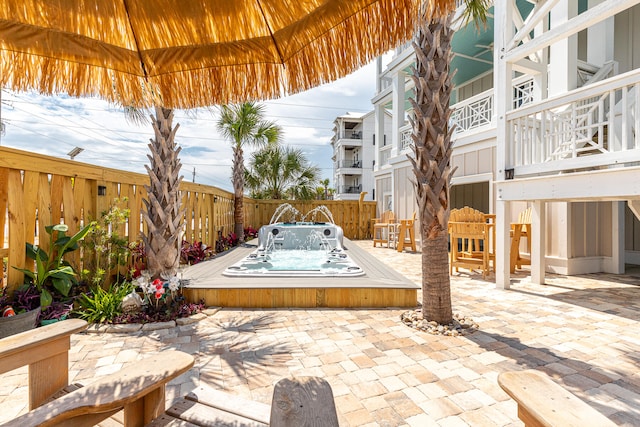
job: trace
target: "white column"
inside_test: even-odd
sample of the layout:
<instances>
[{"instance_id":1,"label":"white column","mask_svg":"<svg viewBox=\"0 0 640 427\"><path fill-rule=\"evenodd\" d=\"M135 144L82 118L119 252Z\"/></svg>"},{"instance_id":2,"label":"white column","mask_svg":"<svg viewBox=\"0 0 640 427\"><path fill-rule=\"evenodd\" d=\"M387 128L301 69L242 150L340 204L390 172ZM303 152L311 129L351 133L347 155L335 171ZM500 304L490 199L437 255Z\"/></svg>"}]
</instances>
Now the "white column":
<instances>
[{"instance_id":1,"label":"white column","mask_svg":"<svg viewBox=\"0 0 640 427\"><path fill-rule=\"evenodd\" d=\"M374 151L374 157L375 163L374 172L379 170L381 165L380 162L380 149L382 146L384 140L385 126L385 113L382 104L375 104L374 109L375 122L374 127L375 142ZM379 195L376 195L376 198L379 198Z\"/></svg>"},{"instance_id":2,"label":"white column","mask_svg":"<svg viewBox=\"0 0 640 427\"><path fill-rule=\"evenodd\" d=\"M606 271L615 274L624 274L625 270L625 201L619 202L615 201L611 203L612 205L612 228L611 232L612 240L612 260L611 271Z\"/></svg>"},{"instance_id":3,"label":"white column","mask_svg":"<svg viewBox=\"0 0 640 427\"><path fill-rule=\"evenodd\" d=\"M495 269L496 287L499 289L510 289L510 222L511 202L500 200L499 195L496 205L496 239L495 262Z\"/></svg>"},{"instance_id":4,"label":"white column","mask_svg":"<svg viewBox=\"0 0 640 427\"><path fill-rule=\"evenodd\" d=\"M614 50L614 17L611 17L588 27L587 32L587 63L601 67L607 61L613 60ZM588 7L591 8L605 1L606 0L588 0Z\"/></svg>"},{"instance_id":5,"label":"white column","mask_svg":"<svg viewBox=\"0 0 640 427\"><path fill-rule=\"evenodd\" d=\"M546 235L546 203L540 200L532 202L532 235L527 237L531 239L531 282L535 284L544 284L545 278L545 265L546 243L545 237Z\"/></svg>"},{"instance_id":6,"label":"white column","mask_svg":"<svg viewBox=\"0 0 640 427\"><path fill-rule=\"evenodd\" d=\"M544 72L534 75L534 101L536 101L548 98L548 54L549 48L544 48L538 55ZM549 21L548 17L544 17L541 21L535 28L534 33L535 37L542 35L548 27Z\"/></svg>"},{"instance_id":7,"label":"white column","mask_svg":"<svg viewBox=\"0 0 640 427\"><path fill-rule=\"evenodd\" d=\"M394 156L398 154L400 141L400 134L399 129L404 125L405 105L405 73L400 71L393 76L392 101L392 112L393 110L391 137L392 149L391 156Z\"/></svg>"},{"instance_id":8,"label":"white column","mask_svg":"<svg viewBox=\"0 0 640 427\"><path fill-rule=\"evenodd\" d=\"M378 56L376 59L376 94L379 94L381 90L382 86L381 78L382 72L382 56Z\"/></svg>"},{"instance_id":9,"label":"white column","mask_svg":"<svg viewBox=\"0 0 640 427\"><path fill-rule=\"evenodd\" d=\"M577 87L577 33L550 46L549 74L553 78L550 78L548 83L549 89L549 96L560 94ZM566 1L561 1L551 10L550 17L551 30L565 24L570 19L577 15L577 0L570 0Z\"/></svg>"},{"instance_id":10,"label":"white column","mask_svg":"<svg viewBox=\"0 0 640 427\"><path fill-rule=\"evenodd\" d=\"M495 174L496 188L496 222L495 275L497 288L510 289L510 259L509 255L510 243L510 203L502 199L500 192L500 182L505 180L505 168L508 164L508 154L509 144L506 114L512 103L512 65L505 60L505 47L513 37L513 2L509 0L494 0L494 82L496 117L496 170Z\"/></svg>"}]
</instances>

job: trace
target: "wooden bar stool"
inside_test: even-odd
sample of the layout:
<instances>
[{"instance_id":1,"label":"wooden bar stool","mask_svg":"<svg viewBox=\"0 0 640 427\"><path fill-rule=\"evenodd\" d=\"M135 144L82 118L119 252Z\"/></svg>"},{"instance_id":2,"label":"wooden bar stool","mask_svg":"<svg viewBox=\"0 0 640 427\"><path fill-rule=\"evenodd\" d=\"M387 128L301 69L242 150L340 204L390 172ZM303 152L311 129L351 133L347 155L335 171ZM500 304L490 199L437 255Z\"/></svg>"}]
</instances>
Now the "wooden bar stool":
<instances>
[{"instance_id":1,"label":"wooden bar stool","mask_svg":"<svg viewBox=\"0 0 640 427\"><path fill-rule=\"evenodd\" d=\"M415 210L411 219L407 219L401 220L398 228L397 237L397 251L402 252L405 247L410 247L412 251L416 252L415 233L415 225L416 213Z\"/></svg>"}]
</instances>

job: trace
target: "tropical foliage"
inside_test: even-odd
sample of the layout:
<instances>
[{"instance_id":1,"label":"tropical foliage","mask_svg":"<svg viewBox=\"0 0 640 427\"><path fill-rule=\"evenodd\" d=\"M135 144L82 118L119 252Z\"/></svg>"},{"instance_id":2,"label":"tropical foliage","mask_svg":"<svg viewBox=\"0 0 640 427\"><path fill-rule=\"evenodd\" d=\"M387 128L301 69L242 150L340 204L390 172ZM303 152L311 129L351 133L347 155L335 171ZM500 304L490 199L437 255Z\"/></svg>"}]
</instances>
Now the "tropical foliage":
<instances>
[{"instance_id":1,"label":"tropical foliage","mask_svg":"<svg viewBox=\"0 0 640 427\"><path fill-rule=\"evenodd\" d=\"M200 241L195 242L190 244L187 240L183 240L181 248L181 258L180 263L188 265L193 265L205 260L209 259L215 256L215 252L212 247L207 246L207 245Z\"/></svg>"},{"instance_id":2,"label":"tropical foliage","mask_svg":"<svg viewBox=\"0 0 640 427\"><path fill-rule=\"evenodd\" d=\"M310 200L316 198L316 189L318 182L319 169L315 166L310 165L304 154L301 150L275 145L269 145L260 150L253 153L249 165L244 174L246 184L250 191L250 197L258 199L295 199Z\"/></svg>"},{"instance_id":3,"label":"tropical foliage","mask_svg":"<svg viewBox=\"0 0 640 427\"><path fill-rule=\"evenodd\" d=\"M127 198L114 200L112 205L108 211L102 213L101 217L95 222L95 226L89 231L81 243L84 253L82 278L94 286L103 285L110 274L114 274L116 282L122 282L122 273L121 268L127 265L131 254L127 237L124 234L125 226L130 215L130 210L120 206L127 202Z\"/></svg>"},{"instance_id":4,"label":"tropical foliage","mask_svg":"<svg viewBox=\"0 0 640 427\"><path fill-rule=\"evenodd\" d=\"M106 290L99 286L95 286L92 291L81 296L78 301L80 306L77 312L79 317L86 320L91 323L106 323L111 321L118 316L122 314L122 302L125 296L132 292L135 287L131 282L126 282L119 284L113 284Z\"/></svg>"},{"instance_id":5,"label":"tropical foliage","mask_svg":"<svg viewBox=\"0 0 640 427\"><path fill-rule=\"evenodd\" d=\"M78 283L76 272L69 262L64 259L65 254L78 249L78 242L83 239L95 224L91 223L72 236L67 236L68 226L64 224L46 226L45 230L49 235L49 253L37 246L26 242L26 255L35 262L35 270L13 267L25 274L25 283L34 285L40 294L40 304L43 309L49 306L53 300L53 294L56 293L63 297L69 296L72 286Z\"/></svg>"},{"instance_id":6,"label":"tropical foliage","mask_svg":"<svg viewBox=\"0 0 640 427\"><path fill-rule=\"evenodd\" d=\"M316 188L316 199L321 200L331 200L335 191L333 188L329 188L330 181L327 177L326 179L320 181L321 186Z\"/></svg>"},{"instance_id":7,"label":"tropical foliage","mask_svg":"<svg viewBox=\"0 0 640 427\"><path fill-rule=\"evenodd\" d=\"M265 109L263 105L249 102L243 104L223 105L220 109L220 115L217 126L220 133L231 142L233 149L232 179L234 191L234 231L240 242L244 241L243 231L244 225L243 203L244 191L244 150L247 146L260 147L270 144L277 144L280 140L281 128L271 121L265 120Z\"/></svg>"}]
</instances>

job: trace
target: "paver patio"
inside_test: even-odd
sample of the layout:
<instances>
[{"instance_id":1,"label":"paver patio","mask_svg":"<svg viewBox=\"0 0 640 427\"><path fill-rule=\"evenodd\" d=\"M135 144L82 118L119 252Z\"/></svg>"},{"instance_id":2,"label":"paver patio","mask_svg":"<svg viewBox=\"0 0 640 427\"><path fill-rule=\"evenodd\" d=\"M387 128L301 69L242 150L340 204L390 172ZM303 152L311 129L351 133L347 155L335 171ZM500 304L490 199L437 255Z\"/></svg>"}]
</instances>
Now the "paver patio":
<instances>
[{"instance_id":1,"label":"paver patio","mask_svg":"<svg viewBox=\"0 0 640 427\"><path fill-rule=\"evenodd\" d=\"M461 274L451 278L454 311L471 317L481 326L479 331L464 337L439 337L412 330L400 323L401 309L359 310L312 309L253 310L226 309L196 324L146 333L124 334L79 334L72 339L70 381L88 383L93 378L119 370L124 365L151 353L168 349L176 349L196 355L196 366L168 387L169 399L184 394L202 383L212 387L268 403L276 381L285 376L314 375L326 378L332 386L341 426L522 426L516 416L516 405L498 386L496 378L499 372L532 368L542 371L620 425L640 426L640 277L602 274L567 277L550 275L545 286L531 285L523 274L516 275L516 282L509 291L497 290L491 279L483 281L480 274ZM0 376L0 423L26 411L26 368ZM371 241L354 242L420 284L421 255L373 247Z\"/></svg>"}]
</instances>

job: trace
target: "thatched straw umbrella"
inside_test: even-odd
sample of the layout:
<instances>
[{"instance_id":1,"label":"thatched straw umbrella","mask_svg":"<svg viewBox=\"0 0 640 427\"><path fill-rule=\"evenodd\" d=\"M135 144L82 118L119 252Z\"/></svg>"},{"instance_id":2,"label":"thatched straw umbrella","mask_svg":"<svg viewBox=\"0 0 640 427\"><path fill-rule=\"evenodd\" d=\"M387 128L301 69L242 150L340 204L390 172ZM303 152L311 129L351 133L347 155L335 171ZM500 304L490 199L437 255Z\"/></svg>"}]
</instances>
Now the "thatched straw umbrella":
<instances>
[{"instance_id":1,"label":"thatched straw umbrella","mask_svg":"<svg viewBox=\"0 0 640 427\"><path fill-rule=\"evenodd\" d=\"M412 37L425 2L437 14L447 14L454 5L453 0L317 0L293 1L271 0L0 0L0 85L18 91L34 90L46 94L66 93L73 96L97 96L125 106L157 108L154 120L155 138L151 144L149 202L146 215L151 241L154 233L165 240L155 244L154 256L161 256L156 271L170 270L175 254L165 248L175 246L180 227L179 199L176 195L180 165L170 108L190 108L272 98L294 93L337 79L357 69L379 55Z\"/></svg>"},{"instance_id":2,"label":"thatched straw umbrella","mask_svg":"<svg viewBox=\"0 0 640 427\"><path fill-rule=\"evenodd\" d=\"M299 1L263 0L47 0L1 0L0 5L0 85L16 90L35 90L46 94L67 93L73 96L96 96L128 106L161 106L167 108L189 108L272 98L301 91L339 78L364 65L376 56L411 38L416 28L421 0L311 0ZM449 10L453 0L431 0Z\"/></svg>"}]
</instances>

